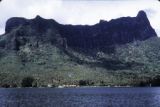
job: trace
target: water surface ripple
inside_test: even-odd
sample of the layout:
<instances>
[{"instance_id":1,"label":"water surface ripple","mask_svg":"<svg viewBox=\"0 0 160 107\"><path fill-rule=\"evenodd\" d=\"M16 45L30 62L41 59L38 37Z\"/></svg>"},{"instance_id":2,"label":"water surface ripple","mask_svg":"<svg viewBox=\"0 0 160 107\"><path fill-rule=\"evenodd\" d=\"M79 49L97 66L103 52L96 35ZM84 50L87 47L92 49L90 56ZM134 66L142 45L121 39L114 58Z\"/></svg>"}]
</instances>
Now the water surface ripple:
<instances>
[{"instance_id":1,"label":"water surface ripple","mask_svg":"<svg viewBox=\"0 0 160 107\"><path fill-rule=\"evenodd\" d=\"M0 107L160 107L160 88L112 88L101 87L97 88L64 88L60 89L56 88L21 88L19 89L15 88L5 89L1 88L0 91Z\"/></svg>"}]
</instances>

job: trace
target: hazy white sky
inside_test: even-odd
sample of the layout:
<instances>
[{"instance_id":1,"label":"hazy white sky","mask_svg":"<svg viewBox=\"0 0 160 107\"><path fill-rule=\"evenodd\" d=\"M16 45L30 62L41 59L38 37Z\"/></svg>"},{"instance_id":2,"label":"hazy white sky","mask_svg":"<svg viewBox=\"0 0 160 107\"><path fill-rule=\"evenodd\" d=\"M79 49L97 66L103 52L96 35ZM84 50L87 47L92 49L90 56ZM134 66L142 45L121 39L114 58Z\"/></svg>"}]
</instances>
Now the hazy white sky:
<instances>
[{"instance_id":1,"label":"hazy white sky","mask_svg":"<svg viewBox=\"0 0 160 107\"><path fill-rule=\"evenodd\" d=\"M107 20L124 16L136 16L139 10L144 10L147 14L152 26L156 31L159 36L160 34L160 2L157 1L159 0L91 0L41 0L3 0L0 4L0 34L4 33L5 23L9 17L20 17L33 18L37 15L39 15L45 18L50 18L54 19L58 22L64 24L87 24L91 25L99 22L100 19Z\"/></svg>"}]
</instances>

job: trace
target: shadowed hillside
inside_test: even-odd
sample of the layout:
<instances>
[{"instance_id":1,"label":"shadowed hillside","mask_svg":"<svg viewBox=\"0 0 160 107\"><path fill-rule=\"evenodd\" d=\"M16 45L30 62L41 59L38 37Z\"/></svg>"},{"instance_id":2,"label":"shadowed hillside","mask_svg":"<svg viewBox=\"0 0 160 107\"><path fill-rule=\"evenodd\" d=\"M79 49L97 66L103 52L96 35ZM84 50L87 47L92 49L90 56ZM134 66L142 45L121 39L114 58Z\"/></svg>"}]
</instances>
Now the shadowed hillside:
<instances>
[{"instance_id":1,"label":"shadowed hillside","mask_svg":"<svg viewBox=\"0 0 160 107\"><path fill-rule=\"evenodd\" d=\"M44 19L39 16L33 19L18 18L16 17L9 19L6 24L5 34L1 35L0 38L0 85L3 86L11 85L12 86L21 86L22 81L26 78L31 78L33 83L32 84L34 86L45 86L49 84L54 85L68 84L85 85L131 85L135 86L144 85L148 85L157 79L157 76L160 72L159 62L160 54L160 40L154 30L151 26L147 17L144 11L140 11L136 17L124 17L112 20L108 22L102 20L98 23L94 25L90 26L86 25L62 25L51 19ZM31 86L31 84L27 85L23 83L23 86Z\"/></svg>"}]
</instances>

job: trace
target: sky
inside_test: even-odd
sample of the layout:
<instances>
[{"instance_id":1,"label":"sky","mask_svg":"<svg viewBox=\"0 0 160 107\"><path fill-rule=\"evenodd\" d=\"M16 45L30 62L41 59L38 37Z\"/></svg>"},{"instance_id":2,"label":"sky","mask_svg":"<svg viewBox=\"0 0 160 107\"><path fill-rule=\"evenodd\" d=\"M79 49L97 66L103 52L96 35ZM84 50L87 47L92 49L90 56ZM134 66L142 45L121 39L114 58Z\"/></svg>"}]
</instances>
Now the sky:
<instances>
[{"instance_id":1,"label":"sky","mask_svg":"<svg viewBox=\"0 0 160 107\"><path fill-rule=\"evenodd\" d=\"M34 18L37 14L44 18L49 19L53 19L62 24L71 24L75 25L79 24L86 25L92 25L98 23L100 19L110 21L108 20L115 19L120 17L124 17L129 16L134 17L137 15L138 11L143 10L146 12L150 22L152 26L156 31L159 36L160 36L160 2L157 0L2 0L0 3L0 34L4 34L5 24L7 20L8 19L12 17L24 17L30 19Z\"/></svg>"}]
</instances>

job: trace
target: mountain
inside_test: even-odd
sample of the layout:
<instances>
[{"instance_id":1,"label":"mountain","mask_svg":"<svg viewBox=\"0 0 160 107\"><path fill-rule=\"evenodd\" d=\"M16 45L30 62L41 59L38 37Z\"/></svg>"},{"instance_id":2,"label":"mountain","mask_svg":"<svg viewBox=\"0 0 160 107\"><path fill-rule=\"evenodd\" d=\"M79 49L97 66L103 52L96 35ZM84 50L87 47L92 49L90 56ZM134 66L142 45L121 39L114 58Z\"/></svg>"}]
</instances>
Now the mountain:
<instances>
[{"instance_id":1,"label":"mountain","mask_svg":"<svg viewBox=\"0 0 160 107\"><path fill-rule=\"evenodd\" d=\"M146 14L144 11L140 11L136 17L122 17L117 19L113 19L109 21L102 20L98 23L94 25L63 25L58 23L52 19L45 19L37 15L34 19L28 19L17 17L10 18L6 23L5 34L0 36L0 63L1 67L0 74L0 85L2 86L5 84L13 85L14 84L20 86L22 79L28 76L34 77L36 86L43 86L49 84L57 85L62 84L75 84L84 83L88 85L138 85L142 83L145 83L156 77L160 68L158 67L159 62L158 57L159 59L159 39L155 31L151 26Z\"/></svg>"},{"instance_id":2,"label":"mountain","mask_svg":"<svg viewBox=\"0 0 160 107\"><path fill-rule=\"evenodd\" d=\"M138 40L145 40L151 37L155 37L157 36L154 30L151 26L145 12L144 11L140 11L136 17L124 17L117 19L112 20L108 22L102 20L98 23L92 26L84 25L62 25L51 19L47 20L48 19L44 19L39 16L38 16L34 19L29 20L24 18L12 18L7 21L5 30L7 35L9 33L14 30L13 29L17 28L21 26L23 27L27 27L27 26L34 30L34 31L31 32L35 34L29 36L36 36L41 37L47 33L54 33L56 32L61 38L61 44L67 47L67 46L74 49L80 49L84 51L86 50L93 49L106 51L107 49L116 45L128 43ZM22 37L25 36L25 32L24 34L16 34L16 39L18 35ZM48 38L51 43L53 39L55 37L49 37L51 38L45 37ZM17 43L19 42L21 41L17 41ZM16 47L14 48L18 48L18 46ZM9 48L11 47L10 45Z\"/></svg>"}]
</instances>

